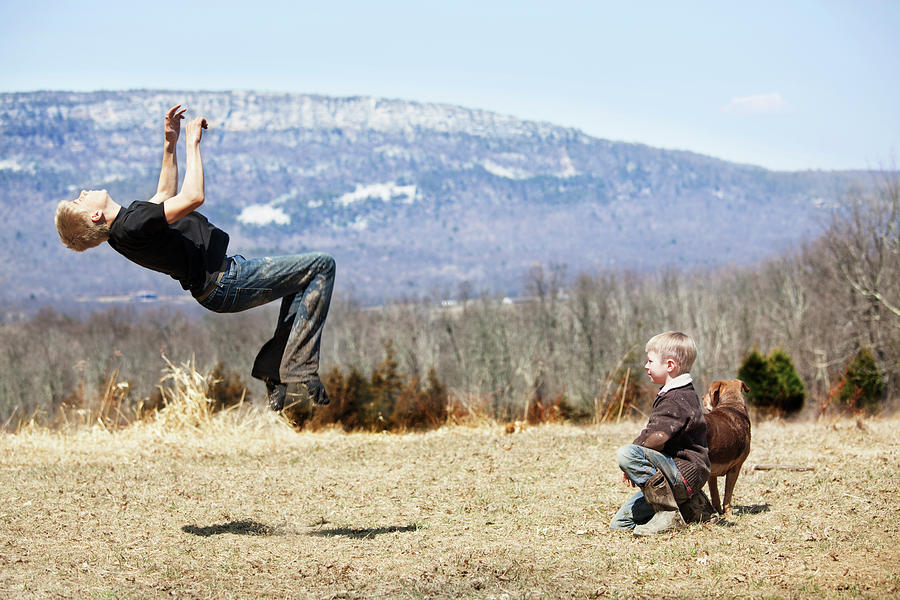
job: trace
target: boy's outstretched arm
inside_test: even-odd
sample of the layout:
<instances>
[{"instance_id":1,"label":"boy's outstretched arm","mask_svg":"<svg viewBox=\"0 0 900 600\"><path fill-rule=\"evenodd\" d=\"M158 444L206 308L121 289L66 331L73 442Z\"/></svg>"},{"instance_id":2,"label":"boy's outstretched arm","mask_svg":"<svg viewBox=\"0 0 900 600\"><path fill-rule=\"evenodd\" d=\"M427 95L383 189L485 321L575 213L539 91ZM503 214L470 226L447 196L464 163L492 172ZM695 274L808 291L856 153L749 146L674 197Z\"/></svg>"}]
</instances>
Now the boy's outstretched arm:
<instances>
[{"instance_id":1,"label":"boy's outstretched arm","mask_svg":"<svg viewBox=\"0 0 900 600\"><path fill-rule=\"evenodd\" d=\"M204 201L204 177L202 160L199 147L203 129L207 128L206 118L198 117L186 123L186 170L181 192L163 201L164 214L168 223L173 223L201 206Z\"/></svg>"},{"instance_id":2,"label":"boy's outstretched arm","mask_svg":"<svg viewBox=\"0 0 900 600\"><path fill-rule=\"evenodd\" d=\"M185 110L179 104L168 110L164 120L164 149L161 170L156 194L149 201L155 203L161 203L177 194L178 171L176 152L176 147L180 132L180 122L184 117Z\"/></svg>"}]
</instances>

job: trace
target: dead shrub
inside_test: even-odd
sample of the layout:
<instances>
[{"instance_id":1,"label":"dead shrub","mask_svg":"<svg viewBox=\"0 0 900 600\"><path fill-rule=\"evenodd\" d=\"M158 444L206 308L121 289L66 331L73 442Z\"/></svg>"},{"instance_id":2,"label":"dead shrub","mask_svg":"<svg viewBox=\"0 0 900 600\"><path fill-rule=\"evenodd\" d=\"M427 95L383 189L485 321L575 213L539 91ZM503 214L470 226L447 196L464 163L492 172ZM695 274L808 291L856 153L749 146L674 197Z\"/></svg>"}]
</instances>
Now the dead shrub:
<instances>
[{"instance_id":1,"label":"dead shrub","mask_svg":"<svg viewBox=\"0 0 900 600\"><path fill-rule=\"evenodd\" d=\"M65 396L58 406L56 420L58 424L65 426L89 426L98 425L109 430L118 429L128 425L138 419L138 412L131 398L132 386L129 381L119 381L119 368L111 367L100 383L101 395L94 397L87 397L84 379L80 381L75 389Z\"/></svg>"},{"instance_id":2,"label":"dead shrub","mask_svg":"<svg viewBox=\"0 0 900 600\"><path fill-rule=\"evenodd\" d=\"M149 396L141 399L138 404L136 410L139 418L143 418L153 413L162 409L165 405L166 400L160 388L157 386L150 394Z\"/></svg>"},{"instance_id":3,"label":"dead shrub","mask_svg":"<svg viewBox=\"0 0 900 600\"><path fill-rule=\"evenodd\" d=\"M211 379L198 371L191 360L179 366L172 363L164 356L167 366L159 385L159 389L162 395L163 408L154 413L153 417L156 424L166 430L198 430L206 428L211 424L214 402L208 395Z\"/></svg>"},{"instance_id":4,"label":"dead shrub","mask_svg":"<svg viewBox=\"0 0 900 600\"><path fill-rule=\"evenodd\" d=\"M527 404L525 420L528 424L532 425L544 423L557 422L567 418L567 413L571 412L571 407L567 402L564 390L553 398L548 398L546 394L546 385L541 376L533 383L533 393Z\"/></svg>"},{"instance_id":5,"label":"dead shrub","mask_svg":"<svg viewBox=\"0 0 900 600\"><path fill-rule=\"evenodd\" d=\"M385 358L368 378L354 366L346 376L338 366L327 372L323 380L331 401L327 406L311 406L309 402L301 402L286 408L282 413L294 429L316 430L336 425L347 431L392 431L421 430L439 427L447 421L448 394L446 387L439 379L433 368L429 371L424 388L417 376L406 376L399 371L392 347L389 342L385 347Z\"/></svg>"},{"instance_id":6,"label":"dead shrub","mask_svg":"<svg viewBox=\"0 0 900 600\"><path fill-rule=\"evenodd\" d=\"M447 393L446 388L437 377L434 367L429 371L424 390L417 376L412 376L398 395L391 417L391 424L394 429L407 430L421 430L439 427L447 421Z\"/></svg>"},{"instance_id":7,"label":"dead shrub","mask_svg":"<svg viewBox=\"0 0 900 600\"><path fill-rule=\"evenodd\" d=\"M209 410L214 413L240 405L249 400L251 396L240 374L234 371L229 371L220 360L206 375L196 373L205 383L207 387L203 396L208 399L210 405ZM140 419L150 416L164 409L175 396L170 389L171 385L165 386L166 382L172 382L173 369L178 369L163 356L167 364L164 374L159 384L153 389L149 395L140 399L133 408L135 418ZM189 361L179 368L197 373L193 362Z\"/></svg>"},{"instance_id":8,"label":"dead shrub","mask_svg":"<svg viewBox=\"0 0 900 600\"><path fill-rule=\"evenodd\" d=\"M398 364L392 341L388 340L384 345L384 359L372 373L370 383L372 399L368 411L364 411L367 429L374 431L386 430L391 428L391 418L401 391L406 384L398 369Z\"/></svg>"},{"instance_id":9,"label":"dead shrub","mask_svg":"<svg viewBox=\"0 0 900 600\"><path fill-rule=\"evenodd\" d=\"M249 392L241 376L236 371L227 371L224 365L220 360L207 377L208 383L208 395L212 402L212 411L214 412L232 407L241 404L250 398Z\"/></svg>"},{"instance_id":10,"label":"dead shrub","mask_svg":"<svg viewBox=\"0 0 900 600\"><path fill-rule=\"evenodd\" d=\"M569 420L580 420L584 418L587 413L576 411L569 401L564 390L552 398L534 397L528 406L528 411L526 415L526 422L530 425L559 422Z\"/></svg>"},{"instance_id":11,"label":"dead shrub","mask_svg":"<svg viewBox=\"0 0 900 600\"><path fill-rule=\"evenodd\" d=\"M303 402L285 409L285 415L293 427L298 430L306 428L316 430L336 425L347 431L357 431L370 429L372 395L368 380L355 366L346 377L338 366L326 372L323 382L328 392L330 401L328 405L312 407L309 402Z\"/></svg>"}]
</instances>

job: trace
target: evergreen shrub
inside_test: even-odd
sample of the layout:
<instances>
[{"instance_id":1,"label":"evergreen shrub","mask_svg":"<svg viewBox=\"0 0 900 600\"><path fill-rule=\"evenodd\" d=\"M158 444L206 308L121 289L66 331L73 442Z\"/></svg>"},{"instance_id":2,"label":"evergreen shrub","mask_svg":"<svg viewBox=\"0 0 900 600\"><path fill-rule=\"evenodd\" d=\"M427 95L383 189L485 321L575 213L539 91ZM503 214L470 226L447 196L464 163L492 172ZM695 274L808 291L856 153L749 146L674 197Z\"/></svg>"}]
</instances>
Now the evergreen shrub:
<instances>
[{"instance_id":1,"label":"evergreen shrub","mask_svg":"<svg viewBox=\"0 0 900 600\"><path fill-rule=\"evenodd\" d=\"M868 349L863 349L857 355L847 366L842 378L837 383L831 395L832 401L841 407L849 410L875 412L883 403L886 384L872 352Z\"/></svg>"},{"instance_id":2,"label":"evergreen shrub","mask_svg":"<svg viewBox=\"0 0 900 600\"><path fill-rule=\"evenodd\" d=\"M746 397L749 404L765 411L770 411L778 415L795 413L802 408L806 395L804 386L788 354L778 348L765 357L755 349L743 359L737 374L738 378L744 381L749 388Z\"/></svg>"}]
</instances>

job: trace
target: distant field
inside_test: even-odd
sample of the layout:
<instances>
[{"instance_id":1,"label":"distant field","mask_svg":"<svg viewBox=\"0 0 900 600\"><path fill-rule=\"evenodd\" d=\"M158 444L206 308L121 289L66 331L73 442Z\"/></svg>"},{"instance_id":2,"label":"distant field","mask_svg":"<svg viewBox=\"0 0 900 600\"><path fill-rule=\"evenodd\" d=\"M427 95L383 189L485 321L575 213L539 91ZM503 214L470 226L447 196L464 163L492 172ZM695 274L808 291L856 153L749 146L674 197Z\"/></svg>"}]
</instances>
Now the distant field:
<instances>
[{"instance_id":1,"label":"distant field","mask_svg":"<svg viewBox=\"0 0 900 600\"><path fill-rule=\"evenodd\" d=\"M615 463L615 448L630 441L642 424L632 423L591 427L549 425L508 434L500 426L449 427L427 434L392 435L294 432L273 416L252 413L248 416L225 415L203 429L172 432L148 423L110 434L100 430L63 433L28 431L0 436L0 596L15 598L563 598L616 597L627 598L883 598L900 596L900 418L803 424L760 423L754 428L754 446L736 490L734 518L652 540L608 531L607 521L629 494ZM760 462L815 466L815 471L751 471Z\"/></svg>"}]
</instances>

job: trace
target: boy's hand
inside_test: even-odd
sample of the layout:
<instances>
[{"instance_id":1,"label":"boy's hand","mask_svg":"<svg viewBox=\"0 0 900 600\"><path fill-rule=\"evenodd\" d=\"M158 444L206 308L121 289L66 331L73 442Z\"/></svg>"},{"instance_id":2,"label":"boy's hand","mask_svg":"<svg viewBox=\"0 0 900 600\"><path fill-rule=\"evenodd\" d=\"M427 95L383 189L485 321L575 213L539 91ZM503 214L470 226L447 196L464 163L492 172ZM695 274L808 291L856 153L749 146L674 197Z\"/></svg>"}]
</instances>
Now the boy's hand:
<instances>
[{"instance_id":1,"label":"boy's hand","mask_svg":"<svg viewBox=\"0 0 900 600\"><path fill-rule=\"evenodd\" d=\"M623 471L622 477L623 475L623 481L631 487L636 487L636 484L628 478L626 474Z\"/></svg>"},{"instance_id":2,"label":"boy's hand","mask_svg":"<svg viewBox=\"0 0 900 600\"><path fill-rule=\"evenodd\" d=\"M164 122L165 141L169 143L173 143L177 141L180 134L180 122L184 117L184 113L186 109L181 108L181 105L176 105L169 109L166 114Z\"/></svg>"},{"instance_id":3,"label":"boy's hand","mask_svg":"<svg viewBox=\"0 0 900 600\"><path fill-rule=\"evenodd\" d=\"M187 144L199 144L202 136L202 130L207 128L208 125L206 119L201 117L197 117L186 123L186 140Z\"/></svg>"}]
</instances>

